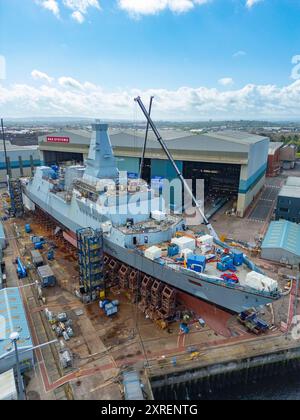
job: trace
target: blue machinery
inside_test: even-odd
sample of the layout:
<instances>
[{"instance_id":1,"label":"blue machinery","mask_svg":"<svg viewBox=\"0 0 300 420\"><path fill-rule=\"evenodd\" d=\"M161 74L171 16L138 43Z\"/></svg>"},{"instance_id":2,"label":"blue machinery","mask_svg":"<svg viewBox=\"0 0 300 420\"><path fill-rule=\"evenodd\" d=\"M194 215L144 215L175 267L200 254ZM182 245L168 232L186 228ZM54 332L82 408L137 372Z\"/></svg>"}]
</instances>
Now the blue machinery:
<instances>
[{"instance_id":1,"label":"blue machinery","mask_svg":"<svg viewBox=\"0 0 300 420\"><path fill-rule=\"evenodd\" d=\"M26 268L22 262L20 258L17 258L17 271L18 277L19 279L26 278L27 276L27 272Z\"/></svg>"},{"instance_id":2,"label":"blue machinery","mask_svg":"<svg viewBox=\"0 0 300 420\"><path fill-rule=\"evenodd\" d=\"M103 271L103 234L101 230L95 230L91 228L87 228L85 229L81 229L77 231L77 238L78 256L80 279L80 286L84 289L84 293L88 294L92 297L94 291L105 289Z\"/></svg>"}]
</instances>

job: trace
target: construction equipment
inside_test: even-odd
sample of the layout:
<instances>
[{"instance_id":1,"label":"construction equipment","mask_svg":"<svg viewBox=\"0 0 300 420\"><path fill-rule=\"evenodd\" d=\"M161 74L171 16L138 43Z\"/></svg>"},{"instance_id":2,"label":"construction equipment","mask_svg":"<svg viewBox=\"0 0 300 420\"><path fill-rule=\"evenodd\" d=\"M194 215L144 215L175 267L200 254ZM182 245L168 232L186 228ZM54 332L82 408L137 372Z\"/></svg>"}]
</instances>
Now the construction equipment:
<instances>
[{"instance_id":1,"label":"construction equipment","mask_svg":"<svg viewBox=\"0 0 300 420\"><path fill-rule=\"evenodd\" d=\"M26 278L27 276L27 270L23 263L22 262L20 258L21 257L18 257L16 263L17 261L17 274L19 279Z\"/></svg>"},{"instance_id":2,"label":"construction equipment","mask_svg":"<svg viewBox=\"0 0 300 420\"><path fill-rule=\"evenodd\" d=\"M54 260L54 250L52 249L50 250L49 250L47 255L47 259L50 261Z\"/></svg>"},{"instance_id":3,"label":"construction equipment","mask_svg":"<svg viewBox=\"0 0 300 420\"><path fill-rule=\"evenodd\" d=\"M247 310L238 315L238 319L247 329L257 335L261 334L269 330L270 327L268 323L258 317L256 311L254 310Z\"/></svg>"},{"instance_id":4,"label":"construction equipment","mask_svg":"<svg viewBox=\"0 0 300 420\"><path fill-rule=\"evenodd\" d=\"M199 203L193 193L190 187L183 176L172 156L166 144L162 138L160 134L146 109L140 97L135 98L135 100L139 105L142 111L154 133L157 139L165 153L167 157L171 163L178 177L181 181L184 187L187 191L191 198L193 203L196 207L206 226L211 236L218 240L220 240L216 232L204 213Z\"/></svg>"},{"instance_id":5,"label":"construction equipment","mask_svg":"<svg viewBox=\"0 0 300 420\"><path fill-rule=\"evenodd\" d=\"M26 224L25 227L25 232L28 234L32 232L32 230L30 224Z\"/></svg>"}]
</instances>

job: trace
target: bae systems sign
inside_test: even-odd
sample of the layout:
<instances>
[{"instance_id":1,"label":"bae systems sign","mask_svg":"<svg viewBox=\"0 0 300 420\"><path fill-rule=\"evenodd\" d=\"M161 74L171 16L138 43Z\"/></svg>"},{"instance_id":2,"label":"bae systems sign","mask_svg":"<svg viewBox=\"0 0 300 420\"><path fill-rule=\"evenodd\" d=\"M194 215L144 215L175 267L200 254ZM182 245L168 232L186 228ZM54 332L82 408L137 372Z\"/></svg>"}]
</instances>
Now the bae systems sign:
<instances>
[{"instance_id":1,"label":"bae systems sign","mask_svg":"<svg viewBox=\"0 0 300 420\"><path fill-rule=\"evenodd\" d=\"M47 138L47 142L56 143L70 143L70 138L68 137L54 137L48 136Z\"/></svg>"}]
</instances>

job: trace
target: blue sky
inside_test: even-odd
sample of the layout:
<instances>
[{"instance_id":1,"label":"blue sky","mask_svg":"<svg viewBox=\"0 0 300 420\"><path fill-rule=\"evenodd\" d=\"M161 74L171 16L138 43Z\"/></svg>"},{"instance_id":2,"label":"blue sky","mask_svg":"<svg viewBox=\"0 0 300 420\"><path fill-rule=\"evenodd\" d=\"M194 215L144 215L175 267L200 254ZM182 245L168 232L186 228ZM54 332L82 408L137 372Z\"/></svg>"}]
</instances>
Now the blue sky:
<instances>
[{"instance_id":1,"label":"blue sky","mask_svg":"<svg viewBox=\"0 0 300 420\"><path fill-rule=\"evenodd\" d=\"M300 89L297 70L291 59L300 54L300 0L255 0L212 0L0 0L0 54L6 60L6 78L0 81L0 111L5 116L51 116L55 115L94 116L117 118L131 118L135 110L131 100L137 92L146 98L153 92L157 98L156 111L158 117L174 119L240 118L296 118L300 109Z\"/></svg>"}]
</instances>

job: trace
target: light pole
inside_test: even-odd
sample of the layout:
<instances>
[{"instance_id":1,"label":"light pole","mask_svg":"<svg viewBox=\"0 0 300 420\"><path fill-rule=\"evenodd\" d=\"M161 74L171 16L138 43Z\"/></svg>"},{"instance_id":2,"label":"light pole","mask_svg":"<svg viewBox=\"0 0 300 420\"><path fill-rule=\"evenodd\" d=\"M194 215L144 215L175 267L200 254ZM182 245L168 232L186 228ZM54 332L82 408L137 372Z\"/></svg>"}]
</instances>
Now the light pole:
<instances>
[{"instance_id":1,"label":"light pole","mask_svg":"<svg viewBox=\"0 0 300 420\"><path fill-rule=\"evenodd\" d=\"M18 332L14 332L10 335L10 339L11 341L14 345L16 361L16 365L18 381L18 398L19 400L23 400L25 399L23 387L23 382L20 369L20 365L19 358L17 342L20 338L20 336Z\"/></svg>"}]
</instances>

